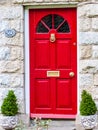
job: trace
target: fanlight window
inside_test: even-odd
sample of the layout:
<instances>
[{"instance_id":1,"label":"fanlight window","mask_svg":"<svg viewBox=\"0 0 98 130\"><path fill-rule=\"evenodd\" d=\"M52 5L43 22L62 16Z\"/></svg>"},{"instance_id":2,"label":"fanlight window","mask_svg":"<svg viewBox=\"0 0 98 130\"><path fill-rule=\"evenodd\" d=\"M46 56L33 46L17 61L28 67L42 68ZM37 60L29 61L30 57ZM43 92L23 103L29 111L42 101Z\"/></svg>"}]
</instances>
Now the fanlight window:
<instances>
[{"instance_id":1,"label":"fanlight window","mask_svg":"<svg viewBox=\"0 0 98 130\"><path fill-rule=\"evenodd\" d=\"M69 33L70 31L70 29L67 21L62 17L58 15L54 14L50 15L52 14L48 15L42 18L40 22L38 23L36 31L38 33L48 33L50 29L51 30L52 29L57 29L55 30L59 33Z\"/></svg>"}]
</instances>

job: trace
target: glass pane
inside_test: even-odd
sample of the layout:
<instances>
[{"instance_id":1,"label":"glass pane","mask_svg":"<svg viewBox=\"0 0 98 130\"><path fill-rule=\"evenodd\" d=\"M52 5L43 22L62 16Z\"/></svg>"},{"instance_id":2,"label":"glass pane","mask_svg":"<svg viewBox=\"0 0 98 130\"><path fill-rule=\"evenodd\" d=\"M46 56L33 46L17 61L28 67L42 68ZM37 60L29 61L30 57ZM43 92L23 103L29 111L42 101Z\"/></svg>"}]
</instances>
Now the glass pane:
<instances>
[{"instance_id":1,"label":"glass pane","mask_svg":"<svg viewBox=\"0 0 98 130\"><path fill-rule=\"evenodd\" d=\"M51 30L52 26L52 15L48 15L46 16L41 20L44 21L44 22Z\"/></svg>"},{"instance_id":2,"label":"glass pane","mask_svg":"<svg viewBox=\"0 0 98 130\"><path fill-rule=\"evenodd\" d=\"M40 33L44 33L48 32L48 29L40 22L37 27L37 32Z\"/></svg>"},{"instance_id":3,"label":"glass pane","mask_svg":"<svg viewBox=\"0 0 98 130\"><path fill-rule=\"evenodd\" d=\"M63 32L67 33L70 32L69 26L67 22L66 20L58 30L58 32L65 33Z\"/></svg>"},{"instance_id":4,"label":"glass pane","mask_svg":"<svg viewBox=\"0 0 98 130\"><path fill-rule=\"evenodd\" d=\"M57 29L57 32L62 33L66 33L70 32L70 29L68 24L66 20L64 23L64 18L58 15L54 14L55 15L51 14L49 15L48 15L42 18L42 19L39 23L36 30L38 33L48 33L49 31L49 29L54 29L52 28Z\"/></svg>"},{"instance_id":5,"label":"glass pane","mask_svg":"<svg viewBox=\"0 0 98 130\"><path fill-rule=\"evenodd\" d=\"M58 15L54 15L54 28L56 29L64 20L64 18Z\"/></svg>"}]
</instances>

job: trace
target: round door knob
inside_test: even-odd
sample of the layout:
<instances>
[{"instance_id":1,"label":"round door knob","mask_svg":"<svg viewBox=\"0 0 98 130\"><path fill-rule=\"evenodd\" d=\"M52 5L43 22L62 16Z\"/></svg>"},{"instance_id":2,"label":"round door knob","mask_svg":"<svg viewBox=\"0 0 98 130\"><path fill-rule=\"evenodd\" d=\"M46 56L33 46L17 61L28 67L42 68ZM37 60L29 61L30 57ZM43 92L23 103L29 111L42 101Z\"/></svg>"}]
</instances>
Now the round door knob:
<instances>
[{"instance_id":1,"label":"round door knob","mask_svg":"<svg viewBox=\"0 0 98 130\"><path fill-rule=\"evenodd\" d=\"M70 72L69 75L70 77L74 77L75 73L74 75L74 72Z\"/></svg>"}]
</instances>

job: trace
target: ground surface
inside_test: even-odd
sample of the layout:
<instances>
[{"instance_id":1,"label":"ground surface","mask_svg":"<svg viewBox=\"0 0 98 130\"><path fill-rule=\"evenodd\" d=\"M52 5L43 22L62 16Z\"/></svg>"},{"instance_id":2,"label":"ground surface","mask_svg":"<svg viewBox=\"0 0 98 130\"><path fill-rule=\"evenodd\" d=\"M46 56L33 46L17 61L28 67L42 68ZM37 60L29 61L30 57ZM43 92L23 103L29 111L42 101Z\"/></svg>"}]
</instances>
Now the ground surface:
<instances>
[{"instance_id":1,"label":"ground surface","mask_svg":"<svg viewBox=\"0 0 98 130\"><path fill-rule=\"evenodd\" d=\"M48 130L75 130L75 121L73 120L52 120L49 125L49 126ZM32 128L29 128L29 130L32 130ZM45 128L45 130L46 130L46 129Z\"/></svg>"},{"instance_id":2,"label":"ground surface","mask_svg":"<svg viewBox=\"0 0 98 130\"><path fill-rule=\"evenodd\" d=\"M47 129L34 129L34 127L33 126L26 128L22 128L18 130L84 130L81 126L80 128L80 124L79 127L76 128L75 121L76 120L52 120L49 125L49 128ZM98 130L98 126L94 129L92 130ZM0 129L1 130L3 130L1 126Z\"/></svg>"}]
</instances>

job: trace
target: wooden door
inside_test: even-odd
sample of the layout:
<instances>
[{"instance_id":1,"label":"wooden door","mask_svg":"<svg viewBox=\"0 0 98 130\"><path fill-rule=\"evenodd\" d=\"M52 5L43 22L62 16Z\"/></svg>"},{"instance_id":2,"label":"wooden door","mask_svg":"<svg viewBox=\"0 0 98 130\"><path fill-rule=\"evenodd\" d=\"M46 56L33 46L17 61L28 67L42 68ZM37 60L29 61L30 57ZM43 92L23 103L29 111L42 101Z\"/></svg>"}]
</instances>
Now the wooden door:
<instances>
[{"instance_id":1,"label":"wooden door","mask_svg":"<svg viewBox=\"0 0 98 130\"><path fill-rule=\"evenodd\" d=\"M76 24L77 26L76 19L76 11L75 7L70 9L38 9L32 10L32 8L29 12L30 44L30 111L31 115L34 114L56 114L71 115L75 115L77 111L77 55L76 34Z\"/></svg>"}]
</instances>

